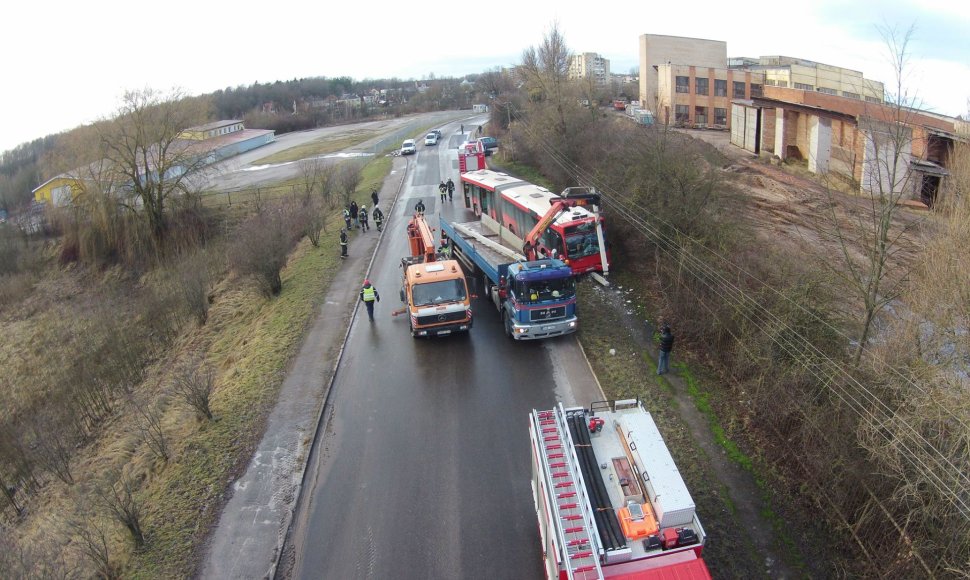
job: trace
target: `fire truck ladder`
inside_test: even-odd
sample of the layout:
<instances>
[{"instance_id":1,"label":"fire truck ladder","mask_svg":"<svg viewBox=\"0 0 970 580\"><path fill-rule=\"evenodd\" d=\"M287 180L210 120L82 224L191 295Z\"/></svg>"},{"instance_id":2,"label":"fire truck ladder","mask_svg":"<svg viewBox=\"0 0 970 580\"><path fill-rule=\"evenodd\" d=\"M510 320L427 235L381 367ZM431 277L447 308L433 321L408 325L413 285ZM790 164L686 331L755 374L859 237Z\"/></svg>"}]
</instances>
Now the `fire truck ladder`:
<instances>
[{"instance_id":1,"label":"fire truck ladder","mask_svg":"<svg viewBox=\"0 0 970 580\"><path fill-rule=\"evenodd\" d=\"M561 405L555 409L535 412L536 429L538 444L546 479L550 484L549 495L554 517L558 523L556 531L563 554L563 564L569 579L591 580L603 578L598 556L598 549L595 543L595 525L589 502L563 409Z\"/></svg>"}]
</instances>

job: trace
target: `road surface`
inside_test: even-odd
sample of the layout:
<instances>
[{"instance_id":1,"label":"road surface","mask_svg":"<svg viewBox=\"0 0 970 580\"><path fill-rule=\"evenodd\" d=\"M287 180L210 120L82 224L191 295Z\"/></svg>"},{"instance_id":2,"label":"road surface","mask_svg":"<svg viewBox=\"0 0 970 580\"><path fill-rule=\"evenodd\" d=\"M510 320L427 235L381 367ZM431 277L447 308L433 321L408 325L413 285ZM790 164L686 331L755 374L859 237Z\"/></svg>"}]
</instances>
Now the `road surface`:
<instances>
[{"instance_id":1,"label":"road surface","mask_svg":"<svg viewBox=\"0 0 970 580\"><path fill-rule=\"evenodd\" d=\"M514 342L505 337L495 307L481 298L475 301L475 326L469 334L429 340L410 338L406 317L392 318L390 312L399 307L400 259L407 251L405 228L407 217L419 197L425 203L431 227L437 227L437 214L460 220L473 219L456 194L454 203L439 203L437 184L450 177L458 183L456 148L464 139L456 123L444 127L444 139L436 148L420 145L368 277L381 293L374 323L359 314L353 321L310 462L290 538L294 558L282 573L292 578L541 578L542 557L530 485L531 474L527 414L532 408L550 408L558 402L583 405L603 397L573 336L538 342ZM466 131L478 127L465 121Z\"/></svg>"}]
</instances>

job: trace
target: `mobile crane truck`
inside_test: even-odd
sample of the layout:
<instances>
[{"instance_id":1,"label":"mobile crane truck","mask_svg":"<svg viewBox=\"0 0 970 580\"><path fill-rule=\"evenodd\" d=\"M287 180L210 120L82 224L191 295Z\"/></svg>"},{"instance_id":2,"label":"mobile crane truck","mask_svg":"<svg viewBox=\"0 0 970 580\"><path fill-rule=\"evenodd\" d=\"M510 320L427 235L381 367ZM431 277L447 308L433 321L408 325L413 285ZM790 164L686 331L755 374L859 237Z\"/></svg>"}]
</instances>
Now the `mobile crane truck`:
<instances>
[{"instance_id":1,"label":"mobile crane truck","mask_svg":"<svg viewBox=\"0 0 970 580\"><path fill-rule=\"evenodd\" d=\"M574 333L577 329L575 278L570 267L558 259L530 260L496 241L497 235L482 230L482 222L454 223L441 219L440 223L443 240L450 248L452 253L470 273L481 273L485 292L496 306L502 318L506 334L516 340L539 339Z\"/></svg>"},{"instance_id":2,"label":"mobile crane truck","mask_svg":"<svg viewBox=\"0 0 970 580\"><path fill-rule=\"evenodd\" d=\"M407 227L410 255L402 259L403 278L400 296L406 307L391 314L396 315L407 313L412 337L426 337L447 335L457 332L466 332L473 327L473 315L468 288L462 269L456 260L442 258L437 251L431 230L421 214L414 214Z\"/></svg>"},{"instance_id":3,"label":"mobile crane truck","mask_svg":"<svg viewBox=\"0 0 970 580\"><path fill-rule=\"evenodd\" d=\"M632 580L711 580L711 576L701 556L706 537L692 499L652 417L636 399L593 403L589 409L558 407L528 414L532 456L532 486L548 580L621 578Z\"/></svg>"}]
</instances>

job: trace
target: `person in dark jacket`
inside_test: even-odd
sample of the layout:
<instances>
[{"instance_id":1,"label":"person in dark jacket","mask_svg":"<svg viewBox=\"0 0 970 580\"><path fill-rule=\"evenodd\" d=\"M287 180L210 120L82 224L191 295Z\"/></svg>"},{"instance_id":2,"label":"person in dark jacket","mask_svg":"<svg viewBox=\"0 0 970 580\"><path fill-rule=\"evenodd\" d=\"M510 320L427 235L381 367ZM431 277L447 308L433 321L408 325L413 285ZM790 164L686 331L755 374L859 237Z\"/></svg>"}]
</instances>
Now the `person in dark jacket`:
<instances>
[{"instance_id":1,"label":"person in dark jacket","mask_svg":"<svg viewBox=\"0 0 970 580\"><path fill-rule=\"evenodd\" d=\"M375 287L371 285L370 281L365 279L360 294L360 298L365 304L369 318L372 322L374 319L374 303L380 301L380 297Z\"/></svg>"},{"instance_id":2,"label":"person in dark jacket","mask_svg":"<svg viewBox=\"0 0 970 580\"><path fill-rule=\"evenodd\" d=\"M383 213L379 207L375 206L372 213L378 232L382 230L382 225L385 218Z\"/></svg>"},{"instance_id":3,"label":"person in dark jacket","mask_svg":"<svg viewBox=\"0 0 970 580\"><path fill-rule=\"evenodd\" d=\"M372 202L373 200L373 205L376 207L379 203L379 197L378 190L374 189L371 194Z\"/></svg>"},{"instance_id":4,"label":"person in dark jacket","mask_svg":"<svg viewBox=\"0 0 970 580\"><path fill-rule=\"evenodd\" d=\"M359 209L358 205L356 201L352 201L350 207L350 211L351 217L353 221L354 227L359 229L360 225L359 224Z\"/></svg>"},{"instance_id":5,"label":"person in dark jacket","mask_svg":"<svg viewBox=\"0 0 970 580\"><path fill-rule=\"evenodd\" d=\"M668 324L663 324L662 331L660 336L659 357L657 371L658 376L669 372L669 359L674 341L674 337Z\"/></svg>"},{"instance_id":6,"label":"person in dark jacket","mask_svg":"<svg viewBox=\"0 0 970 580\"><path fill-rule=\"evenodd\" d=\"M368 222L369 218L369 214L366 206L362 204L359 210L358 221L363 232L369 230L369 224Z\"/></svg>"},{"instance_id":7,"label":"person in dark jacket","mask_svg":"<svg viewBox=\"0 0 970 580\"><path fill-rule=\"evenodd\" d=\"M341 258L346 258L348 254L347 252L348 246L348 238L346 229L340 229L340 236Z\"/></svg>"},{"instance_id":8,"label":"person in dark jacket","mask_svg":"<svg viewBox=\"0 0 970 580\"><path fill-rule=\"evenodd\" d=\"M421 215L423 215L426 209L425 205L421 199L419 199L415 206L415 212Z\"/></svg>"},{"instance_id":9,"label":"person in dark jacket","mask_svg":"<svg viewBox=\"0 0 970 580\"><path fill-rule=\"evenodd\" d=\"M449 178L446 184L448 194L449 202L453 201L453 194L455 189L455 185L451 178Z\"/></svg>"}]
</instances>

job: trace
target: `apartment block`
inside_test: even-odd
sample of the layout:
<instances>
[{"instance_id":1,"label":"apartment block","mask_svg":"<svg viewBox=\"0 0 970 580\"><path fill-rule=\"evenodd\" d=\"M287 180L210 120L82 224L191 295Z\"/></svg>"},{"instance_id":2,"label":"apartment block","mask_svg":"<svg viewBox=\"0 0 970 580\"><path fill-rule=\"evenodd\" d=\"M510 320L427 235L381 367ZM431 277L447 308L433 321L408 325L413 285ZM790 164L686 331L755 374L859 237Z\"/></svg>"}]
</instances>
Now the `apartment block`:
<instances>
[{"instance_id":1,"label":"apartment block","mask_svg":"<svg viewBox=\"0 0 970 580\"><path fill-rule=\"evenodd\" d=\"M593 83L599 86L605 86L609 84L611 79L610 68L610 61L596 53L586 52L585 53L573 55L570 60L569 73L569 79L591 79Z\"/></svg>"}]
</instances>

